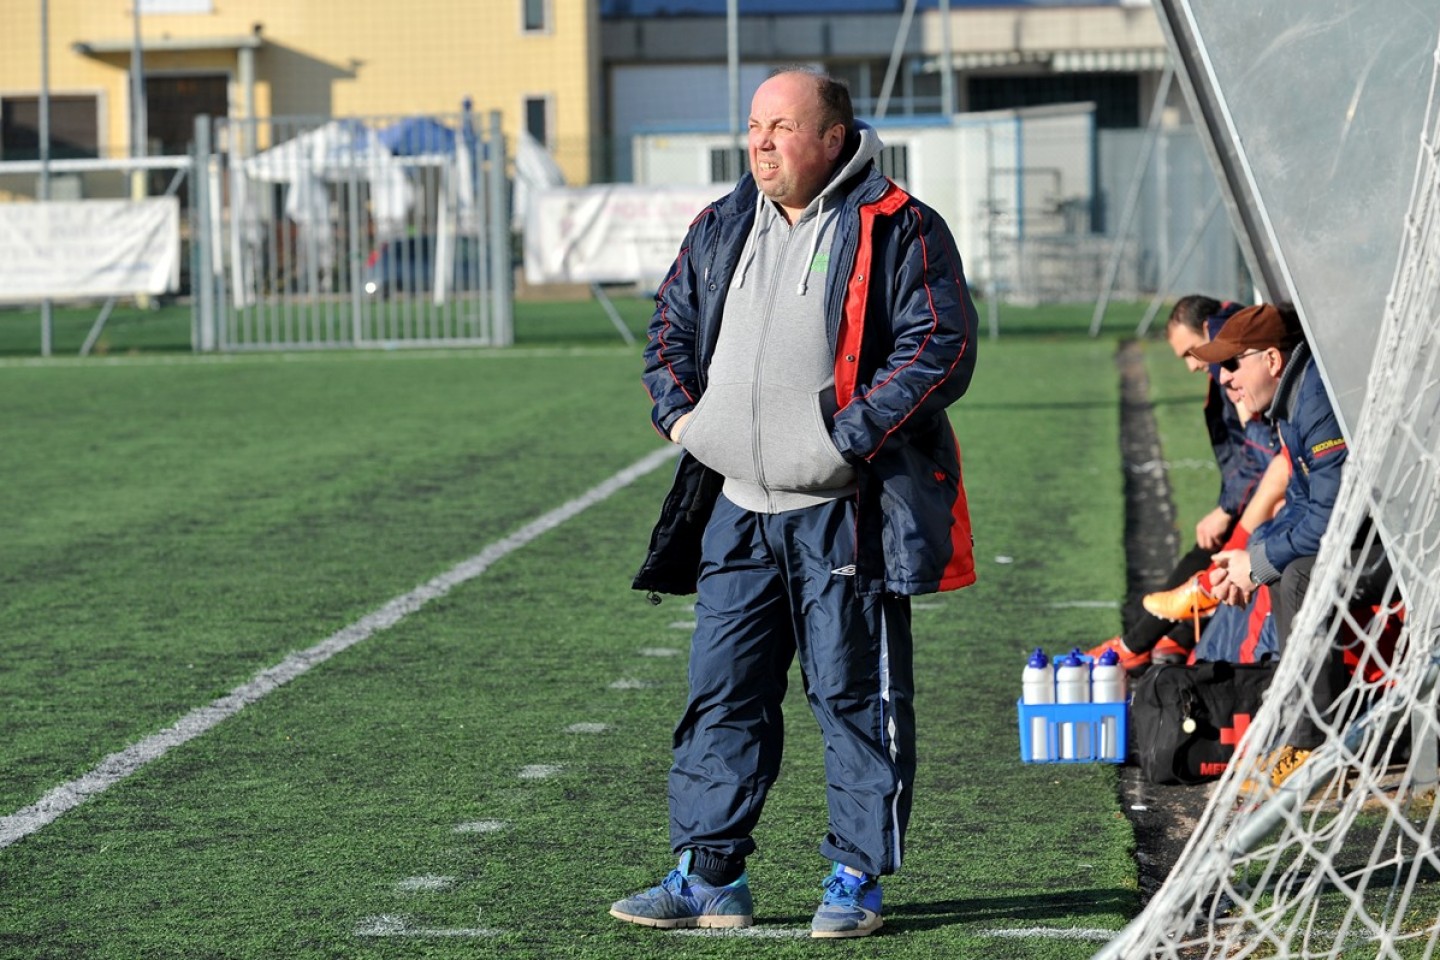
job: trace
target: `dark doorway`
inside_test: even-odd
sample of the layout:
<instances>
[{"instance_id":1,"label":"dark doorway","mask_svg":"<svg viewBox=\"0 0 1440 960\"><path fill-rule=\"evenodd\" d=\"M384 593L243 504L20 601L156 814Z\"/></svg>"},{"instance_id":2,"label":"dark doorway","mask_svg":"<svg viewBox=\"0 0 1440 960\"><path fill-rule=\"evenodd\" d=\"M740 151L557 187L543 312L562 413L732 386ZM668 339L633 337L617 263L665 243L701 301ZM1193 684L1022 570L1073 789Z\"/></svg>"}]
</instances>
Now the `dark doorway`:
<instances>
[{"instance_id":1,"label":"dark doorway","mask_svg":"<svg viewBox=\"0 0 1440 960\"><path fill-rule=\"evenodd\" d=\"M228 77L221 75L182 75L164 74L145 77L148 137L147 152L153 155L182 155L188 153L194 134L194 121L197 116L207 114L213 117L225 117L228 112Z\"/></svg>"},{"instance_id":2,"label":"dark doorway","mask_svg":"<svg viewBox=\"0 0 1440 960\"><path fill-rule=\"evenodd\" d=\"M194 123L197 116L225 117L228 112L228 77L221 75L185 75L163 74L145 77L147 140L147 153L152 156L161 155L173 156L189 154L194 136ZM148 187L150 195L160 195L166 190L174 176L173 171L154 171L149 177ZM178 186L177 192L183 208L188 206L190 184L186 180Z\"/></svg>"}]
</instances>

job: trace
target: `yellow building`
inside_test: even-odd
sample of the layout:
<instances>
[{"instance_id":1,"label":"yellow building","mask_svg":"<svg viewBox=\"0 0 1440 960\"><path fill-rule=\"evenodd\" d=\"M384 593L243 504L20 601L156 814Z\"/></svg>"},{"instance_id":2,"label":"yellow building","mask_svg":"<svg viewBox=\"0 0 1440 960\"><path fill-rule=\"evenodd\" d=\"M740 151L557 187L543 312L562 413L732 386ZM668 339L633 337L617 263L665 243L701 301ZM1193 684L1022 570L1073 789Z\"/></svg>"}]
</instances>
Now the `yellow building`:
<instances>
[{"instance_id":1,"label":"yellow building","mask_svg":"<svg viewBox=\"0 0 1440 960\"><path fill-rule=\"evenodd\" d=\"M551 149L570 183L589 183L599 118L599 35L597 5L591 0L138 0L149 154L185 152L197 114L247 117L457 114L468 97L482 124L489 111L500 110L507 139L525 128ZM132 0L3 0L0 4L0 160L35 159L38 154L38 104L42 81L42 10L47 8L52 157L124 156L131 152L131 63L136 27Z\"/></svg>"}]
</instances>

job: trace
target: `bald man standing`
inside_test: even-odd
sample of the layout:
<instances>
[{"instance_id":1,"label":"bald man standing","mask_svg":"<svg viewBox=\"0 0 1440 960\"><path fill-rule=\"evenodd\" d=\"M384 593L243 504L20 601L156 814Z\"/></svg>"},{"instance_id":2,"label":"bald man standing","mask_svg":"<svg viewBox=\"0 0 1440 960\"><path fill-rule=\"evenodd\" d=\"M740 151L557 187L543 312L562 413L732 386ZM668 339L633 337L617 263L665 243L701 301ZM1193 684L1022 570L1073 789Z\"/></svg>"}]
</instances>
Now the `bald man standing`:
<instances>
[{"instance_id":1,"label":"bald man standing","mask_svg":"<svg viewBox=\"0 0 1440 960\"><path fill-rule=\"evenodd\" d=\"M754 94L749 122L749 175L697 217L656 300L643 373L656 429L685 450L635 586L653 593L697 594L687 705L674 734L674 758L669 777L670 841L680 863L659 885L616 903L610 913L623 920L659 928L749 926L753 911L745 864L766 796L780 769L787 670L798 655L808 702L824 736L829 822L819 851L830 864L811 931L814 937L864 937L882 926L880 877L899 869L916 770L909 596L965 586L975 578L957 441L944 408L964 394L974 369L976 316L951 234L942 219L878 172L879 137L854 117L847 88L829 76L795 68L770 77Z\"/></svg>"}]
</instances>

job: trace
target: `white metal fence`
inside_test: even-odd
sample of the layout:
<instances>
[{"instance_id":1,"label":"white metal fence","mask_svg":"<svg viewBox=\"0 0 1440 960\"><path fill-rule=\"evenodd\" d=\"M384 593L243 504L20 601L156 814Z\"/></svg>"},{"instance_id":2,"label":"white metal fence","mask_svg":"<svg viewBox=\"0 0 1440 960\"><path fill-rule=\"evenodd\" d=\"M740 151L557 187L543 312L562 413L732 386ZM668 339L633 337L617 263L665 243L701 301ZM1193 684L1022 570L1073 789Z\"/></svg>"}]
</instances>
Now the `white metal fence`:
<instances>
[{"instance_id":1,"label":"white metal fence","mask_svg":"<svg viewBox=\"0 0 1440 960\"><path fill-rule=\"evenodd\" d=\"M483 132L469 113L453 115L329 118L198 119L195 140L194 295L197 306L197 349L221 351L463 345L508 345L512 340L512 259L505 143L498 113L491 113Z\"/></svg>"}]
</instances>

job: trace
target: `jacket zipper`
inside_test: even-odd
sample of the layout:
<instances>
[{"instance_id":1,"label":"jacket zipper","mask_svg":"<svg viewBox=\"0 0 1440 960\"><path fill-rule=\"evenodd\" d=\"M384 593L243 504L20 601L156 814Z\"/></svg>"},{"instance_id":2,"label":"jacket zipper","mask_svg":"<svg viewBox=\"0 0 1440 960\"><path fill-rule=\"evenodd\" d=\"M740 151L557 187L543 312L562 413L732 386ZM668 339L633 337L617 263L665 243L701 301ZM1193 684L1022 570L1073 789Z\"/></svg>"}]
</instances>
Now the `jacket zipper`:
<instances>
[{"instance_id":1,"label":"jacket zipper","mask_svg":"<svg viewBox=\"0 0 1440 960\"><path fill-rule=\"evenodd\" d=\"M754 364L752 382L752 415L755 425L752 443L752 452L758 485L766 494L767 512L774 512L775 504L765 479L761 452L762 444L763 418L761 410L761 395L762 373L768 342L768 332L774 317L774 305L780 281L784 275L785 255L793 235L793 226L782 235L777 255L770 259L778 265L771 279Z\"/></svg>"}]
</instances>

